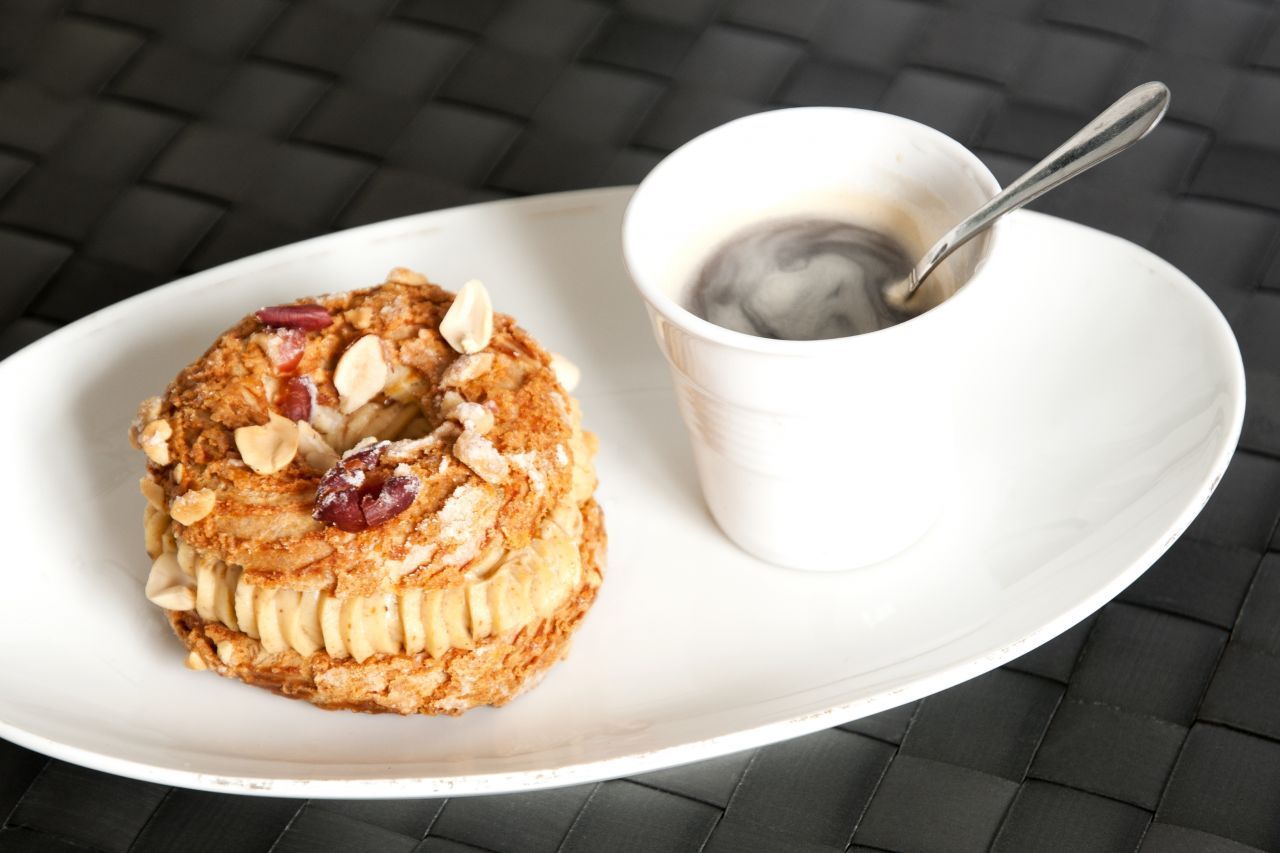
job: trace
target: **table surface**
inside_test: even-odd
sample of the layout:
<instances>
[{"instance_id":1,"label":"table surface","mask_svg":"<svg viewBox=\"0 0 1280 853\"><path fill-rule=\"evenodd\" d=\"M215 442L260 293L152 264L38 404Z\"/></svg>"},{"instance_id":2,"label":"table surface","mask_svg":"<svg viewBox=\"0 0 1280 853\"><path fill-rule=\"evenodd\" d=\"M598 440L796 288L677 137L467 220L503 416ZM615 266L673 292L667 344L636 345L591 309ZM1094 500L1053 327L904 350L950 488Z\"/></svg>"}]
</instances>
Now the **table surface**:
<instances>
[{"instance_id":1,"label":"table surface","mask_svg":"<svg viewBox=\"0 0 1280 853\"><path fill-rule=\"evenodd\" d=\"M259 799L173 789L85 770L0 741L0 850L58 850L695 851L1239 851L1280 849L1280 338L1280 6L1253 0L551 0L0 0L0 356L106 304L196 270L329 230L476 200L638 181L665 153L708 127L774 105L875 107L933 125L974 149L1006 183L1132 84L1160 78L1174 91L1169 118L1141 147L1042 200L1039 209L1119 234L1164 256L1201 284L1230 320L1244 352L1250 401L1240 448L1209 507L1168 554L1112 604L1056 640L996 671L921 702L795 740L687 767L578 787L497 797L372 802Z\"/></svg>"}]
</instances>

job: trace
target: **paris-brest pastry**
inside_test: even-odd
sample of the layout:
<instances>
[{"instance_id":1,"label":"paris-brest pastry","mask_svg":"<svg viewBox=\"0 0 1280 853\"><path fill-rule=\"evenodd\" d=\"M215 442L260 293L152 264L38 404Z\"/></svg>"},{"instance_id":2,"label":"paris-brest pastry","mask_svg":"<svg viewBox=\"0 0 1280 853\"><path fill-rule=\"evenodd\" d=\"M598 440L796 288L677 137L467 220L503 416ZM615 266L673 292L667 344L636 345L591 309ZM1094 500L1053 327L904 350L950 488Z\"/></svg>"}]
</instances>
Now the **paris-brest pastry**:
<instances>
[{"instance_id":1,"label":"paris-brest pastry","mask_svg":"<svg viewBox=\"0 0 1280 853\"><path fill-rule=\"evenodd\" d=\"M221 335L203 356L182 371L161 396L143 401L129 438L147 456L145 542L153 564L145 589L189 651L186 663L331 709L454 715L479 704L502 705L538 680L561 656L601 584L605 545L602 513L593 498L595 437L582 429L578 403L569 395L578 370L544 349L507 315L494 314L483 285L470 281L454 296L411 270L396 269L379 286L258 310Z\"/></svg>"}]
</instances>

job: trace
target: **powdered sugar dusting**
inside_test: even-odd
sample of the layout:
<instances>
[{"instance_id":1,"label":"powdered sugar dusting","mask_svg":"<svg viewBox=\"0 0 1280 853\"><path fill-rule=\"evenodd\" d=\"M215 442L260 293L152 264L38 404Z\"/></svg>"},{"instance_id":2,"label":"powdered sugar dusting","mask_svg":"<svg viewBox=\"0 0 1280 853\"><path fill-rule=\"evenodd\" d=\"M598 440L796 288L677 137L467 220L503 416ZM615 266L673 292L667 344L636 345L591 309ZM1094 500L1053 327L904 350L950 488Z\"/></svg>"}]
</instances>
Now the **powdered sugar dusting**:
<instances>
[{"instance_id":1,"label":"powdered sugar dusting","mask_svg":"<svg viewBox=\"0 0 1280 853\"><path fill-rule=\"evenodd\" d=\"M546 490L546 475L538 465L538 454L532 450L516 454L508 454L508 460L520 470L530 479L531 485L535 492L542 493Z\"/></svg>"},{"instance_id":2,"label":"powdered sugar dusting","mask_svg":"<svg viewBox=\"0 0 1280 853\"><path fill-rule=\"evenodd\" d=\"M509 474L509 463L489 440L473 430L465 430L455 443L453 452L455 457L488 483L497 484L505 482Z\"/></svg>"},{"instance_id":3,"label":"powdered sugar dusting","mask_svg":"<svg viewBox=\"0 0 1280 853\"><path fill-rule=\"evenodd\" d=\"M437 516L441 525L439 535L440 540L453 544L461 543L474 534L475 525L487 495L487 490L469 483L464 483L457 488L446 501Z\"/></svg>"}]
</instances>

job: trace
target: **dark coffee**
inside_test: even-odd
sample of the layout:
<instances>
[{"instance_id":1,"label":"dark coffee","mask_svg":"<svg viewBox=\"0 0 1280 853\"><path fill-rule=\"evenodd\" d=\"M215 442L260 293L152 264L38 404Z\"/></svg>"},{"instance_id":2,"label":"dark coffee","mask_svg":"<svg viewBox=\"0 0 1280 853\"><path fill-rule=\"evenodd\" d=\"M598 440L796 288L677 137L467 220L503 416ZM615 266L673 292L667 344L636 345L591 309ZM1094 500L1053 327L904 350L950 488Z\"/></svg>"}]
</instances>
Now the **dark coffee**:
<instances>
[{"instance_id":1,"label":"dark coffee","mask_svg":"<svg viewBox=\"0 0 1280 853\"><path fill-rule=\"evenodd\" d=\"M844 337L886 328L914 316L887 305L883 289L909 275L913 261L901 245L889 236L846 222L828 219L787 219L756 225L734 236L719 247L700 270L686 297L686 307L702 318L729 329L771 339L810 340Z\"/></svg>"}]
</instances>

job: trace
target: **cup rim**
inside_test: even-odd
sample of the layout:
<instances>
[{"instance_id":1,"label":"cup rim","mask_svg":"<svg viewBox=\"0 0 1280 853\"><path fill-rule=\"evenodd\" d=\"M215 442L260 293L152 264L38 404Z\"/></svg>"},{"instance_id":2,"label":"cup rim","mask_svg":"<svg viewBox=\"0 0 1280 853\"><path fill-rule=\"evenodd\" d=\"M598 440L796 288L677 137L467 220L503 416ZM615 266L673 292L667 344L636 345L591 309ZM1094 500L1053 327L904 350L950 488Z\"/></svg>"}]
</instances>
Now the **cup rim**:
<instances>
[{"instance_id":1,"label":"cup rim","mask_svg":"<svg viewBox=\"0 0 1280 853\"><path fill-rule=\"evenodd\" d=\"M986 249L970 276L958 290L935 307L895 325L851 336L811 340L793 340L766 338L725 328L699 317L637 274L632 237L636 200L671 164L676 157L688 157L688 149L746 124L774 119L780 115L804 113L858 114L899 126L913 133L928 136L974 168L980 181L988 186L992 197L1001 190L999 182L982 161L962 144L943 132L922 123L886 112L848 107L797 107L771 110L737 118L703 133L686 142L662 159L637 186L625 209L622 227L623 258L632 282L646 303L674 325L697 337L735 349L780 355L811 356L848 348L872 346L915 331L954 313L953 303L966 297L998 245L1002 225L998 221L988 229Z\"/></svg>"}]
</instances>

